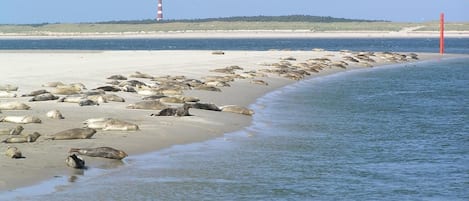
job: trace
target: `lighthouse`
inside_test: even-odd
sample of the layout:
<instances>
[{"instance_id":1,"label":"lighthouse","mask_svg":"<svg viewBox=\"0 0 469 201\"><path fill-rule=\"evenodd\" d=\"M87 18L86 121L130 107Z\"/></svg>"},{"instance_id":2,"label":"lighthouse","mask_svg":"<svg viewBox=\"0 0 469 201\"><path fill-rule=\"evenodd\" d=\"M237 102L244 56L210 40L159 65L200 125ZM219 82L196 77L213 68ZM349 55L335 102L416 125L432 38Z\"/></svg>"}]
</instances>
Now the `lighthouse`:
<instances>
[{"instance_id":1,"label":"lighthouse","mask_svg":"<svg viewBox=\"0 0 469 201\"><path fill-rule=\"evenodd\" d=\"M157 21L159 21L163 20L163 11L162 0L158 0L158 4L157 17Z\"/></svg>"}]
</instances>

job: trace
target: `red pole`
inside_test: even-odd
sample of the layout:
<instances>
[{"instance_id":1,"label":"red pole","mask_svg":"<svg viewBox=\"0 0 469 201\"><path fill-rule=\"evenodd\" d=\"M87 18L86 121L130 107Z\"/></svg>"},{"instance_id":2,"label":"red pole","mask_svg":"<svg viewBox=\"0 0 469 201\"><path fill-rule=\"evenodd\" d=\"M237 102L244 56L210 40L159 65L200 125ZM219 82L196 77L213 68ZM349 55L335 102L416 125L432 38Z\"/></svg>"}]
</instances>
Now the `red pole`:
<instances>
[{"instance_id":1,"label":"red pole","mask_svg":"<svg viewBox=\"0 0 469 201\"><path fill-rule=\"evenodd\" d=\"M441 13L440 16L440 54L444 54L444 13Z\"/></svg>"},{"instance_id":2,"label":"red pole","mask_svg":"<svg viewBox=\"0 0 469 201\"><path fill-rule=\"evenodd\" d=\"M157 21L159 21L163 19L163 13L162 0L158 0L158 4L157 17Z\"/></svg>"}]
</instances>

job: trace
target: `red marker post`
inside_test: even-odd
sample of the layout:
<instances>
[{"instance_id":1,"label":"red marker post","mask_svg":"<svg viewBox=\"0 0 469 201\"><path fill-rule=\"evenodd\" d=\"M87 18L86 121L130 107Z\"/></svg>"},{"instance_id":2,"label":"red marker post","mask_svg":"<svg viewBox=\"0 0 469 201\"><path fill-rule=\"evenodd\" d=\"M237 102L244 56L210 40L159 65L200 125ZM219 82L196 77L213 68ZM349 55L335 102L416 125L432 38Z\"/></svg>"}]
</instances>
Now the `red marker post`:
<instances>
[{"instance_id":1,"label":"red marker post","mask_svg":"<svg viewBox=\"0 0 469 201\"><path fill-rule=\"evenodd\" d=\"M440 54L444 54L444 13L441 13L440 16Z\"/></svg>"}]
</instances>

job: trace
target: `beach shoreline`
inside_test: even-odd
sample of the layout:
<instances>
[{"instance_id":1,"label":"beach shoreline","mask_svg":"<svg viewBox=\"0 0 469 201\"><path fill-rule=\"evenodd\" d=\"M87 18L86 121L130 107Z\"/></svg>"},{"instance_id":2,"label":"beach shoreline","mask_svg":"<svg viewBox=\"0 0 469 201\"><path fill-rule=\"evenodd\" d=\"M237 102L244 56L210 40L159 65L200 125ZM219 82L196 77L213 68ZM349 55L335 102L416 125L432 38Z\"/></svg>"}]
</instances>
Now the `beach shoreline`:
<instances>
[{"instance_id":1,"label":"beach shoreline","mask_svg":"<svg viewBox=\"0 0 469 201\"><path fill-rule=\"evenodd\" d=\"M191 109L192 117L149 117L155 111L143 110L127 110L126 105L139 101L141 97L134 94L119 92L117 94L127 99L125 103L108 103L98 106L82 107L72 104L50 101L38 103L34 102L27 102L27 98L0 98L1 102L19 101L31 105L32 109L25 111L12 111L2 110L0 116L33 114L43 118L43 123L35 125L24 125L26 132L37 131L45 135L33 144L15 144L27 158L18 160L8 159L3 155L5 163L0 166L0 192L8 192L20 187L34 185L57 176L76 176L76 171L65 166L65 160L69 147L85 147L108 146L124 149L130 156L157 151L176 145L194 143L216 138L228 133L243 129L251 124L251 117L244 115ZM265 64L279 62L281 58L291 57L297 59L291 63L300 63L309 59L327 57L333 60L338 60L346 53L322 51L225 51L223 55L213 55L211 51L113 51L91 52L71 51L66 54L50 51L41 52L15 51L9 53L2 50L0 54L1 65L15 67L4 69L0 78L4 84L11 84L20 86L19 95L42 88L41 84L52 81L61 81L65 83L81 82L91 89L105 85L106 77L115 74L129 75L138 70L155 76L176 75L184 75L197 80L206 75L220 75L209 70L236 65L252 71L264 68ZM219 105L234 105L248 106L265 94L295 82L275 75L256 78L268 82L268 86L251 84L249 79L241 79L231 83L231 87L221 87L223 92L185 91L184 95L199 97L202 102L210 102ZM110 117L126 120L138 124L142 130L134 132L109 132L99 131L92 140L48 141L45 137L62 130L75 127L82 127L81 122L89 118ZM114 161L85 157L89 168L111 168L116 165ZM356 65L346 69L338 68L325 69L306 78L311 78L349 70L369 68ZM43 115L50 109L59 109L65 114L66 120L49 120ZM444 58L460 57L460 55L443 55L428 53L419 53L420 61L427 61ZM373 66L381 66L393 63L384 61L379 61ZM15 124L0 123L0 128L10 127ZM1 153L6 149L7 144L1 144ZM139 80L150 82L144 79Z\"/></svg>"},{"instance_id":2,"label":"beach shoreline","mask_svg":"<svg viewBox=\"0 0 469 201\"><path fill-rule=\"evenodd\" d=\"M208 30L204 31L196 30L184 30L186 31L136 32L114 32L92 33L58 32L42 32L20 33L0 33L0 39L10 39L14 40L23 39L210 39L229 39L227 38L239 39L254 38L252 39L267 38L439 38L441 34L437 31L415 31L411 30L391 31L329 31L319 32L307 30ZM469 31L445 31L445 38L469 38Z\"/></svg>"}]
</instances>

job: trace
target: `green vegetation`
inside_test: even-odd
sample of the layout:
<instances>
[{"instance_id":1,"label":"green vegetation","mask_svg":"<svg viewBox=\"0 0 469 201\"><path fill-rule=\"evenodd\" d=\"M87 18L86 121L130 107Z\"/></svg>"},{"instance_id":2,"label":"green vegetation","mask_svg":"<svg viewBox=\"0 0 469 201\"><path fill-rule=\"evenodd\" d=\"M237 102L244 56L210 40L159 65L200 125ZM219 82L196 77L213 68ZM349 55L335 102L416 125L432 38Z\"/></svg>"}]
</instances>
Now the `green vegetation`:
<instances>
[{"instance_id":1,"label":"green vegetation","mask_svg":"<svg viewBox=\"0 0 469 201\"><path fill-rule=\"evenodd\" d=\"M422 26L416 31L435 31L439 29L437 23L400 23L380 21L375 21L357 20L338 18L310 16L295 15L289 16L269 17L265 16L249 17L239 17L208 19L186 20L174 20L158 22L154 20L128 21L120 21L93 23L67 24L43 24L21 25L0 25L0 32L5 34L12 33L28 34L39 35L51 32L56 33L113 33L130 32L134 33L143 32L159 32L182 31L226 30L299 30L320 32L331 31L398 31L404 28ZM469 23L448 23L445 30L465 31L469 30Z\"/></svg>"}]
</instances>

